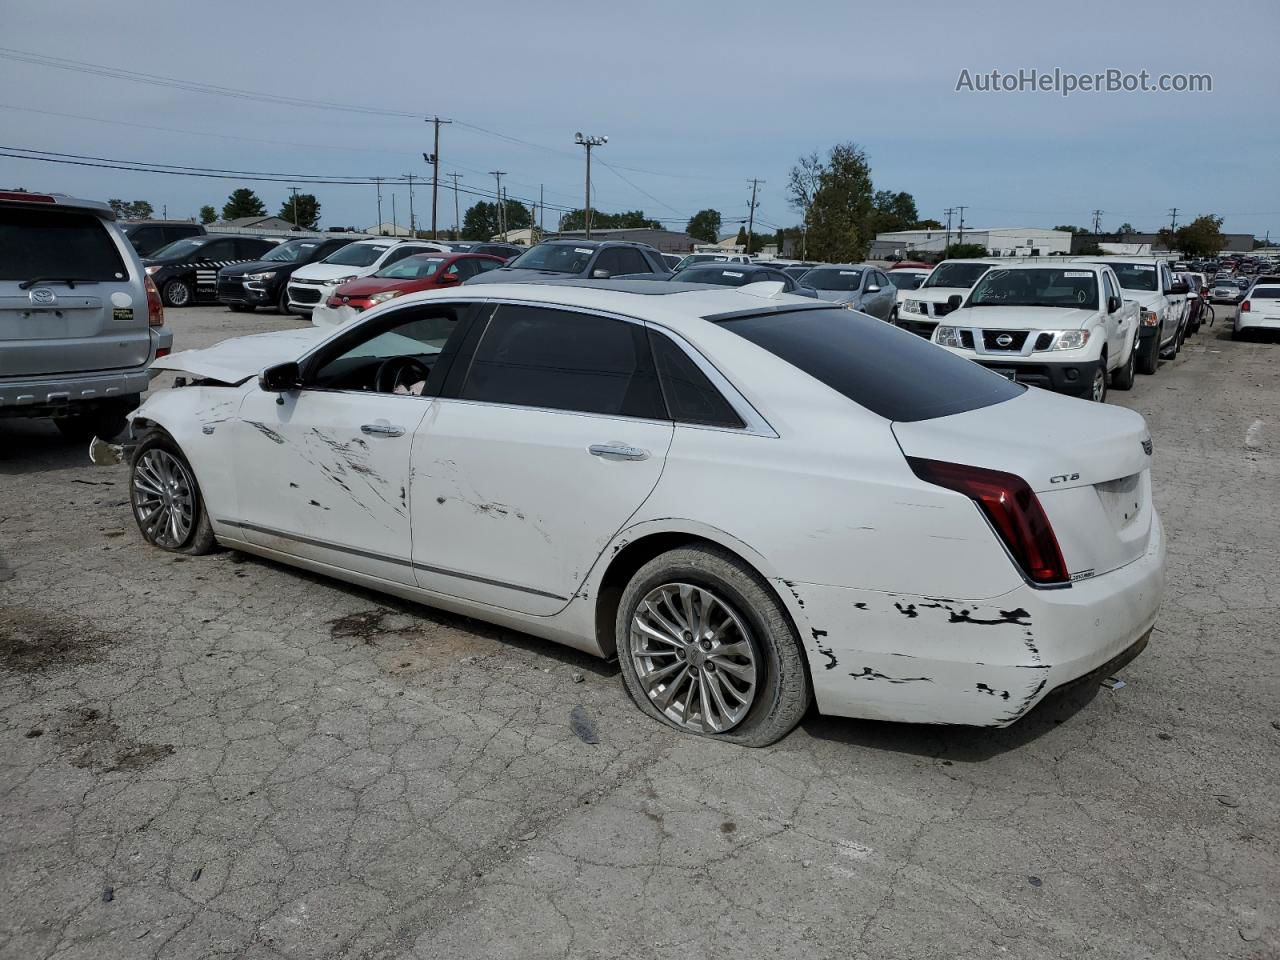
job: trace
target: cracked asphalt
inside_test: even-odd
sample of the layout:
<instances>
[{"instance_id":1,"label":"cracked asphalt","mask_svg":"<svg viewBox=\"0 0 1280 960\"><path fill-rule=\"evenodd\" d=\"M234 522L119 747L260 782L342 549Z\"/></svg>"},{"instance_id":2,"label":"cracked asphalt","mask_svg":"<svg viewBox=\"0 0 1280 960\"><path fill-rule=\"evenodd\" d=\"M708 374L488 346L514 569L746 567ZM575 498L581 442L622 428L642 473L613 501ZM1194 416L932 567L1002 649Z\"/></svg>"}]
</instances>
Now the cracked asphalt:
<instances>
[{"instance_id":1,"label":"cracked asphalt","mask_svg":"<svg viewBox=\"0 0 1280 960\"><path fill-rule=\"evenodd\" d=\"M1280 343L1232 343L1220 324L1117 400L1146 414L1155 442L1155 493L1169 537L1169 592L1149 649L1123 672L1123 689L1094 688L1051 700L1008 731L909 727L813 717L771 749L747 751L678 735L647 720L629 703L616 667L540 641L233 553L187 559L145 547L128 513L125 468L94 468L46 422L0 423L0 958L602 958L729 956L787 958L1280 958L1280 559ZM299 321L198 307L169 313L178 349ZM570 731L570 711L582 706L600 741L590 746Z\"/></svg>"}]
</instances>

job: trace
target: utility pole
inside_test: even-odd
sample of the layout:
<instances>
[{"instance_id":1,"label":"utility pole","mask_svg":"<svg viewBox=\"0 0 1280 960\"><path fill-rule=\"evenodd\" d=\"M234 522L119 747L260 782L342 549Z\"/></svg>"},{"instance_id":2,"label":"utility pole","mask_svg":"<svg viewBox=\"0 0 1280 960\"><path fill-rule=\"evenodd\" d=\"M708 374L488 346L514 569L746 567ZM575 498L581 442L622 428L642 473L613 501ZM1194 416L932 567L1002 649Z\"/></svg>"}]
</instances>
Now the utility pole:
<instances>
[{"instance_id":1,"label":"utility pole","mask_svg":"<svg viewBox=\"0 0 1280 960\"><path fill-rule=\"evenodd\" d=\"M544 234L543 222L545 214L544 191L544 185L540 184L538 212L539 218L538 222L539 240Z\"/></svg>"},{"instance_id":2,"label":"utility pole","mask_svg":"<svg viewBox=\"0 0 1280 960\"><path fill-rule=\"evenodd\" d=\"M750 204L747 234L747 240L746 253L750 256L752 243L754 218L754 211L756 207L756 200L758 185L765 182L754 178L750 182L752 186L752 196Z\"/></svg>"},{"instance_id":3,"label":"utility pole","mask_svg":"<svg viewBox=\"0 0 1280 960\"><path fill-rule=\"evenodd\" d=\"M496 199L495 213L500 232L501 232L502 216L502 200L501 177L507 173L504 171L497 170L488 172L495 177L496 185L495 195Z\"/></svg>"},{"instance_id":4,"label":"utility pole","mask_svg":"<svg viewBox=\"0 0 1280 960\"><path fill-rule=\"evenodd\" d=\"M167 204L162 204L162 219L168 220L167 213Z\"/></svg>"},{"instance_id":5,"label":"utility pole","mask_svg":"<svg viewBox=\"0 0 1280 960\"><path fill-rule=\"evenodd\" d=\"M957 208L959 216L958 236L957 245L963 245L964 221L964 211L968 208L965 206L958 206Z\"/></svg>"},{"instance_id":6,"label":"utility pole","mask_svg":"<svg viewBox=\"0 0 1280 960\"><path fill-rule=\"evenodd\" d=\"M297 199L299 188L295 187L290 187L289 189L292 194L292 202L293 225L296 231L299 227L298 218L298 214Z\"/></svg>"},{"instance_id":7,"label":"utility pole","mask_svg":"<svg viewBox=\"0 0 1280 960\"><path fill-rule=\"evenodd\" d=\"M1098 209L1093 210L1094 222L1094 233L1097 234L1101 233L1100 226L1101 217L1105 211Z\"/></svg>"},{"instance_id":8,"label":"utility pole","mask_svg":"<svg viewBox=\"0 0 1280 960\"><path fill-rule=\"evenodd\" d=\"M396 196L393 190L391 199L392 203L393 219L392 218L393 228L393 233L395 236L399 236L398 230L400 229L397 221L396 206Z\"/></svg>"},{"instance_id":9,"label":"utility pole","mask_svg":"<svg viewBox=\"0 0 1280 960\"><path fill-rule=\"evenodd\" d=\"M944 212L947 218L944 251L944 257L950 246L951 227L952 223L952 217L955 212L955 208L946 208Z\"/></svg>"},{"instance_id":10,"label":"utility pole","mask_svg":"<svg viewBox=\"0 0 1280 960\"><path fill-rule=\"evenodd\" d=\"M503 188L501 196L501 203L500 205L501 217L500 221L501 225L500 229L503 237L503 242L507 242L507 237L509 225L507 218L507 190Z\"/></svg>"},{"instance_id":11,"label":"utility pole","mask_svg":"<svg viewBox=\"0 0 1280 960\"><path fill-rule=\"evenodd\" d=\"M414 175L410 173L406 175L408 183L409 202L410 236L416 238L416 223L414 215L413 183Z\"/></svg>"},{"instance_id":12,"label":"utility pole","mask_svg":"<svg viewBox=\"0 0 1280 960\"><path fill-rule=\"evenodd\" d=\"M437 239L437 204L439 157L439 145L440 125L452 123L449 121L445 121L436 116L428 120L434 125L434 150L430 155L424 154L424 158L433 167L432 190L432 239Z\"/></svg>"},{"instance_id":13,"label":"utility pole","mask_svg":"<svg viewBox=\"0 0 1280 960\"><path fill-rule=\"evenodd\" d=\"M584 146L586 150L586 170L584 216L585 238L590 240L591 234L591 152L594 147L607 144L608 136L597 136L585 135L578 131L575 135L575 143Z\"/></svg>"},{"instance_id":14,"label":"utility pole","mask_svg":"<svg viewBox=\"0 0 1280 960\"><path fill-rule=\"evenodd\" d=\"M382 215L382 200L381 189L382 177L374 177L377 194L377 230L379 234L384 234Z\"/></svg>"},{"instance_id":15,"label":"utility pole","mask_svg":"<svg viewBox=\"0 0 1280 960\"><path fill-rule=\"evenodd\" d=\"M1174 207L1170 209L1171 219L1171 226L1170 228L1171 232L1176 231L1177 218L1178 208Z\"/></svg>"},{"instance_id":16,"label":"utility pole","mask_svg":"<svg viewBox=\"0 0 1280 960\"><path fill-rule=\"evenodd\" d=\"M460 222L458 192L458 181L462 175L455 172L447 174L453 181L453 188L455 204L454 240L460 239Z\"/></svg>"}]
</instances>

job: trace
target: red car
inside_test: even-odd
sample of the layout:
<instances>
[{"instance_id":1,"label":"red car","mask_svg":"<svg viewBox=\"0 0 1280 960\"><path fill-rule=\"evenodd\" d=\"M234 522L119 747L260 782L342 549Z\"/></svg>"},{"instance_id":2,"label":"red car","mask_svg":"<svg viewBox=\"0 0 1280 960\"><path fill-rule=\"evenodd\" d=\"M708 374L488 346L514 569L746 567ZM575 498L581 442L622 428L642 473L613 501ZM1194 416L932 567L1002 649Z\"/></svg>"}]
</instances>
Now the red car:
<instances>
[{"instance_id":1,"label":"red car","mask_svg":"<svg viewBox=\"0 0 1280 960\"><path fill-rule=\"evenodd\" d=\"M342 315L312 320L319 325L336 325L347 321L355 314L400 295L458 285L476 275L504 265L504 259L484 254L433 252L409 256L369 276L356 279L339 286L325 302L326 312L317 309L316 313L333 312Z\"/></svg>"}]
</instances>

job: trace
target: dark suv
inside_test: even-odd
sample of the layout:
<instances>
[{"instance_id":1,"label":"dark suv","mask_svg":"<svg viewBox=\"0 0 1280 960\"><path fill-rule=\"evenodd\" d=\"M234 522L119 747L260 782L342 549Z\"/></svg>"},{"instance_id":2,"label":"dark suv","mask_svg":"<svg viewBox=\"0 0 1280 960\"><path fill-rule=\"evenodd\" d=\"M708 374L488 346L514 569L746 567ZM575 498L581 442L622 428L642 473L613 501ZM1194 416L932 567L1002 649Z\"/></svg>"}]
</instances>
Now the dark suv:
<instances>
[{"instance_id":1,"label":"dark suv","mask_svg":"<svg viewBox=\"0 0 1280 960\"><path fill-rule=\"evenodd\" d=\"M322 260L353 241L353 237L312 237L289 240L278 245L259 260L227 266L218 270L216 292L217 300L237 312L254 310L257 306L272 307L281 314L289 314L287 281L298 268Z\"/></svg>"},{"instance_id":2,"label":"dark suv","mask_svg":"<svg viewBox=\"0 0 1280 960\"><path fill-rule=\"evenodd\" d=\"M147 272L160 291L166 304L175 307L183 307L198 303L217 302L217 273L223 267L236 263L256 261L280 243L280 239L268 239L245 236L212 234L179 240L165 246L143 261Z\"/></svg>"},{"instance_id":3,"label":"dark suv","mask_svg":"<svg viewBox=\"0 0 1280 960\"><path fill-rule=\"evenodd\" d=\"M661 278L670 277L671 273L658 250L644 244L615 241L549 240L529 249L506 266L480 274L468 280L467 284L533 281L545 281L557 279L601 279L632 275L655 275Z\"/></svg>"},{"instance_id":4,"label":"dark suv","mask_svg":"<svg viewBox=\"0 0 1280 960\"><path fill-rule=\"evenodd\" d=\"M120 228L140 257L146 257L165 246L178 240L207 234L206 227L187 221L145 220L121 223Z\"/></svg>"}]
</instances>

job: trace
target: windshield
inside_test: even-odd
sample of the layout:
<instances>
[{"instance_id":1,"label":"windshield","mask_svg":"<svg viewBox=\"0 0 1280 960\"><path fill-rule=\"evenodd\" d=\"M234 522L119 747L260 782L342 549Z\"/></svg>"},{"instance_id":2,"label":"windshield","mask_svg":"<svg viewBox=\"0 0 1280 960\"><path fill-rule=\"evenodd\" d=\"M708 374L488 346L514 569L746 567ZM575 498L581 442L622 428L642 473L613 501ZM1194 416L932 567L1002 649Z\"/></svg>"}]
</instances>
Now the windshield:
<instances>
[{"instance_id":1,"label":"windshield","mask_svg":"<svg viewBox=\"0 0 1280 960\"><path fill-rule=\"evenodd\" d=\"M579 273L584 270L595 250L589 247L577 247L570 244L541 244L527 251L509 264L512 269L530 269L564 273Z\"/></svg>"},{"instance_id":2,"label":"windshield","mask_svg":"<svg viewBox=\"0 0 1280 960\"><path fill-rule=\"evenodd\" d=\"M358 242L347 245L329 256L322 262L329 264L363 267L372 265L389 249L389 245L375 244L367 244Z\"/></svg>"},{"instance_id":3,"label":"windshield","mask_svg":"<svg viewBox=\"0 0 1280 960\"><path fill-rule=\"evenodd\" d=\"M291 240L283 243L273 248L261 258L265 261L280 262L298 262L304 260L318 245L318 241L298 240Z\"/></svg>"},{"instance_id":4,"label":"windshield","mask_svg":"<svg viewBox=\"0 0 1280 960\"><path fill-rule=\"evenodd\" d=\"M897 271L888 273L888 277L893 286L899 291L908 290L914 290L920 287L926 276L923 274L915 274L904 271Z\"/></svg>"},{"instance_id":5,"label":"windshield","mask_svg":"<svg viewBox=\"0 0 1280 960\"><path fill-rule=\"evenodd\" d=\"M976 285L969 300L969 306L1035 306L1096 309L1098 304L1097 277L1093 271L1056 268L1010 269L996 268L989 271Z\"/></svg>"},{"instance_id":6,"label":"windshield","mask_svg":"<svg viewBox=\"0 0 1280 960\"><path fill-rule=\"evenodd\" d=\"M924 288L942 287L959 288L967 289L972 287L983 274L991 268L991 264L979 263L944 263L937 266L923 285Z\"/></svg>"},{"instance_id":7,"label":"windshield","mask_svg":"<svg viewBox=\"0 0 1280 960\"><path fill-rule=\"evenodd\" d=\"M1117 276L1123 289L1137 291L1156 291L1158 277L1156 268L1153 264L1133 263L1122 263L1108 261L1108 265L1112 267Z\"/></svg>"},{"instance_id":8,"label":"windshield","mask_svg":"<svg viewBox=\"0 0 1280 960\"><path fill-rule=\"evenodd\" d=\"M198 238L186 238L175 241L157 250L151 255L151 259L184 259L190 256L200 249L205 244L205 237Z\"/></svg>"},{"instance_id":9,"label":"windshield","mask_svg":"<svg viewBox=\"0 0 1280 960\"><path fill-rule=\"evenodd\" d=\"M859 313L835 308L785 311L719 321L721 326L761 347L858 404L888 420L910 422L956 414L999 403L1022 394L1026 389L964 358L936 348L926 340Z\"/></svg>"},{"instance_id":10,"label":"windshield","mask_svg":"<svg viewBox=\"0 0 1280 960\"><path fill-rule=\"evenodd\" d=\"M836 291L853 291L859 289L863 271L859 269L816 268L809 271L803 275L804 284L812 289Z\"/></svg>"},{"instance_id":11,"label":"windshield","mask_svg":"<svg viewBox=\"0 0 1280 960\"><path fill-rule=\"evenodd\" d=\"M444 257L416 255L404 259L375 273L374 276L381 278L412 279L421 279L433 275L440 267L444 261Z\"/></svg>"}]
</instances>

